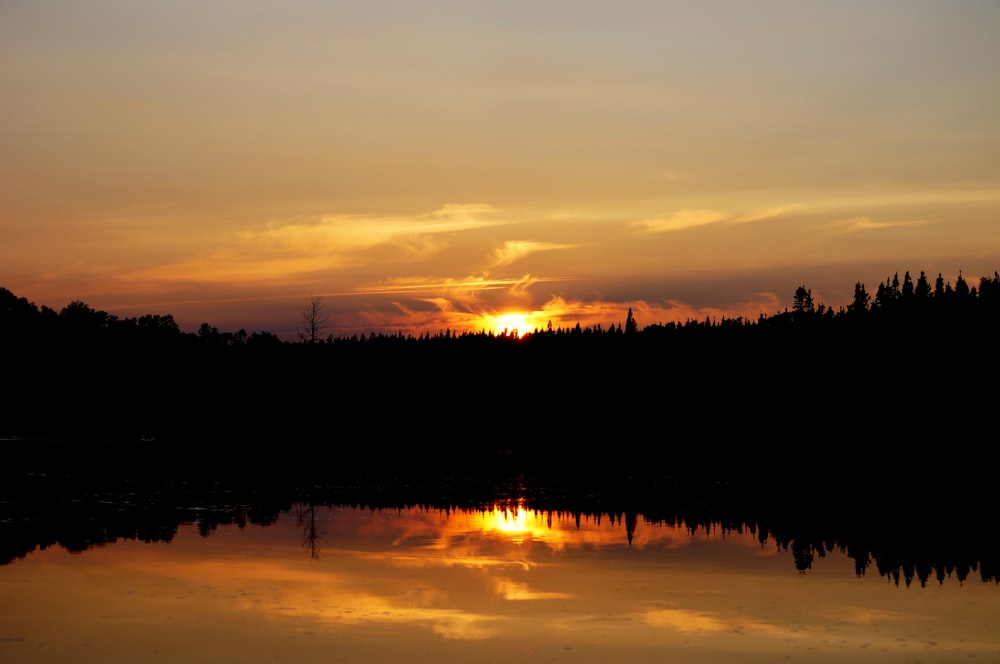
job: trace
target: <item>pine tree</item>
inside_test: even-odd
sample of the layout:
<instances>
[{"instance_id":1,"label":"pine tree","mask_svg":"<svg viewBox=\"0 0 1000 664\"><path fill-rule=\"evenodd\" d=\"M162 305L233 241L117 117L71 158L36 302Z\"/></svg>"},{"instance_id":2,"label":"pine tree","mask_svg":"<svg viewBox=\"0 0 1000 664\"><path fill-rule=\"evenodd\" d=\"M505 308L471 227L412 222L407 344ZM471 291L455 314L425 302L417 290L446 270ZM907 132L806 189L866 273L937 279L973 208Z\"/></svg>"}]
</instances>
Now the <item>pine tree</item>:
<instances>
[{"instance_id":1,"label":"pine tree","mask_svg":"<svg viewBox=\"0 0 1000 664\"><path fill-rule=\"evenodd\" d=\"M811 294L811 290L805 288L803 285L796 289L793 304L793 313L814 313L815 310L813 298Z\"/></svg>"},{"instance_id":2,"label":"pine tree","mask_svg":"<svg viewBox=\"0 0 1000 664\"><path fill-rule=\"evenodd\" d=\"M631 307L628 309L627 316L625 326L624 333L628 335L634 334L638 332L638 327L634 317Z\"/></svg>"},{"instance_id":3,"label":"pine tree","mask_svg":"<svg viewBox=\"0 0 1000 664\"><path fill-rule=\"evenodd\" d=\"M867 311L870 300L870 296L866 291L863 283L857 282L855 287L853 301L849 308L851 312L859 313L863 313Z\"/></svg>"}]
</instances>

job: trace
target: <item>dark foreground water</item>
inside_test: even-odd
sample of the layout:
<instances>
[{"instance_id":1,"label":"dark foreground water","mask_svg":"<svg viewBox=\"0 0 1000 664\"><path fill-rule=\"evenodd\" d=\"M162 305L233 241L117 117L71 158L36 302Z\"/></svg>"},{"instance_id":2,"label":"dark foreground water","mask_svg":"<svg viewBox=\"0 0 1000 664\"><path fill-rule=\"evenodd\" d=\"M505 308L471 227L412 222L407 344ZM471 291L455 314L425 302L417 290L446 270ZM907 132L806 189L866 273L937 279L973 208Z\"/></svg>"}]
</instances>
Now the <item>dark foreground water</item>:
<instances>
[{"instance_id":1,"label":"dark foreground water","mask_svg":"<svg viewBox=\"0 0 1000 664\"><path fill-rule=\"evenodd\" d=\"M960 581L951 572L924 585L899 583L871 568L859 577L854 560L835 550L815 557L805 573L797 571L792 551L756 533L648 522L642 515L627 521L530 510L513 503L469 511L431 508L378 509L297 505L266 526L251 523L211 526L207 520L184 523L165 539L139 534L71 553L61 544L39 548L0 567L0 663L250 662L699 662L1000 662L1000 587L973 574Z\"/></svg>"}]
</instances>

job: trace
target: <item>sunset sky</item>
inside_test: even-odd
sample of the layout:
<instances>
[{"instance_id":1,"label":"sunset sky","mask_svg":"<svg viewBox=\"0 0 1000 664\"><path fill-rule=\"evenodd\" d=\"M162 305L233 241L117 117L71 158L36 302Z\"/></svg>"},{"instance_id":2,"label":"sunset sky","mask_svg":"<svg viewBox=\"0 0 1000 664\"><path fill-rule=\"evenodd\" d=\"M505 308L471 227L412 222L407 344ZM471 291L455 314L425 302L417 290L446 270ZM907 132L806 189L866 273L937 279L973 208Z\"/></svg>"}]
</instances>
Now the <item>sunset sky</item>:
<instances>
[{"instance_id":1,"label":"sunset sky","mask_svg":"<svg viewBox=\"0 0 1000 664\"><path fill-rule=\"evenodd\" d=\"M771 314L790 306L797 285L810 287L817 302L846 306L857 280L870 288L896 271L977 278L1000 268L1000 4L994 0L728 1L623 0L619 2L319 1L0 0L0 287L57 310L76 299L119 316L172 313L187 332L206 321L224 330L268 331L293 339L309 297L323 296L330 316L328 332L475 330L520 325L620 324L631 306L640 325L709 316Z\"/></svg>"}]
</instances>

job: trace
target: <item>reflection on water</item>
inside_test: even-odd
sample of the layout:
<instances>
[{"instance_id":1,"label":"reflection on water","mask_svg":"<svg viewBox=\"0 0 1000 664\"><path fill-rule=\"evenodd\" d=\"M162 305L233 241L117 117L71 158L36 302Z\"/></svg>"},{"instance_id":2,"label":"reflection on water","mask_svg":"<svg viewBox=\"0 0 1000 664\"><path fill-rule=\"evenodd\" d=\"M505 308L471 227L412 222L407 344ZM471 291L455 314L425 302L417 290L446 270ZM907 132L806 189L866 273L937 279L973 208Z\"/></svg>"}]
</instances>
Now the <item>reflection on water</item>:
<instances>
[{"instance_id":1,"label":"reflection on water","mask_svg":"<svg viewBox=\"0 0 1000 664\"><path fill-rule=\"evenodd\" d=\"M222 526L203 536L196 523L182 526L170 543L115 542L76 555L55 547L37 551L0 569L0 662L490 662L664 662L769 662L787 657L792 661L943 662L1000 660L1000 587L973 579L905 588L876 575L857 576L853 560L833 551L814 561L807 575L795 573L790 552L746 534L636 521L565 516L519 508L464 511L407 509L373 510L303 505L285 513L272 526Z\"/></svg>"}]
</instances>

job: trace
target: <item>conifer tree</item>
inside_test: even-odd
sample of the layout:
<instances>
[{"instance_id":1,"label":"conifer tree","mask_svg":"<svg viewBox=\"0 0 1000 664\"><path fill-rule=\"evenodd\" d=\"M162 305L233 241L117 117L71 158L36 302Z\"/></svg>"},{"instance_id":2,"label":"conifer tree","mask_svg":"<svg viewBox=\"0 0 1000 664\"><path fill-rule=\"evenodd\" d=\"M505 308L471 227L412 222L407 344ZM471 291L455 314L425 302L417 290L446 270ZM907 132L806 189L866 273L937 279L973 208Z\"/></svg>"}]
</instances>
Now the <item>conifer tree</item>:
<instances>
[{"instance_id":1,"label":"conifer tree","mask_svg":"<svg viewBox=\"0 0 1000 664\"><path fill-rule=\"evenodd\" d=\"M633 314L631 306L628 310L627 315L625 326L624 333L628 335L634 334L638 332L638 326Z\"/></svg>"}]
</instances>

